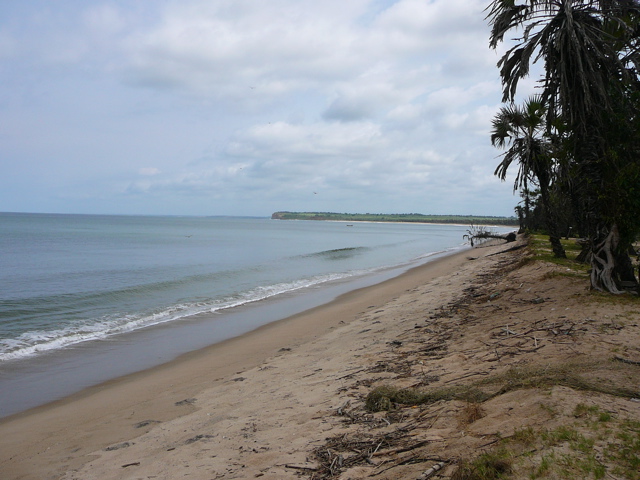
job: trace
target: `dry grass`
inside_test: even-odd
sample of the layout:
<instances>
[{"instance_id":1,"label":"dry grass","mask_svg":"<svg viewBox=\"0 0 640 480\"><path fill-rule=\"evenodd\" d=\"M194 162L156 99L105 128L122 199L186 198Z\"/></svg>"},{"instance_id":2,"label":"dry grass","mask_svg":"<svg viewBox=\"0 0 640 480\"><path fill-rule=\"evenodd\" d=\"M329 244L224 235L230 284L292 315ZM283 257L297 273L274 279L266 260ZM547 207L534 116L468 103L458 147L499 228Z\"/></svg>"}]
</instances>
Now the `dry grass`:
<instances>
[{"instance_id":1,"label":"dry grass","mask_svg":"<svg viewBox=\"0 0 640 480\"><path fill-rule=\"evenodd\" d=\"M389 411L399 407L430 404L440 401L460 400L476 404L481 403L500 395L517 390L534 388L541 389L548 389L554 386L564 386L575 390L599 393L625 398L640 398L640 390L619 386L603 378L587 378L577 373L588 374L602 368L601 363L569 363L543 367L535 366L519 366L508 369L505 373L493 375L468 385L429 389L403 388L386 385L376 387L366 396L365 405L370 412ZM626 369L631 373L638 373L636 365L614 365L610 368Z\"/></svg>"},{"instance_id":2,"label":"dry grass","mask_svg":"<svg viewBox=\"0 0 640 480\"><path fill-rule=\"evenodd\" d=\"M453 387L424 390L413 388L399 388L388 385L384 385L374 388L367 396L365 402L367 409L373 412L384 411L388 411L402 405L422 405L435 403L441 401L459 400L476 403L485 401L492 396L473 386L457 386Z\"/></svg>"},{"instance_id":3,"label":"dry grass","mask_svg":"<svg viewBox=\"0 0 640 480\"><path fill-rule=\"evenodd\" d=\"M485 411L479 403L471 402L465 403L465 405L461 413L460 418L460 426L463 427L471 424L479 420L485 416Z\"/></svg>"}]
</instances>

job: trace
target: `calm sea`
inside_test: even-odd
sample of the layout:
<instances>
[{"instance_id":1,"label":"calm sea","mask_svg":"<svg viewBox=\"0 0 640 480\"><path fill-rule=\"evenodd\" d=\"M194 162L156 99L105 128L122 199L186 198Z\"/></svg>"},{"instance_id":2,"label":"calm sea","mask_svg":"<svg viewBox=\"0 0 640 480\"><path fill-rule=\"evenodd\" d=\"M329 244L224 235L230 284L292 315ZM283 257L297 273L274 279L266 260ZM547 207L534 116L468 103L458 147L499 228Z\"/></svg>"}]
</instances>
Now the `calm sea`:
<instances>
[{"instance_id":1,"label":"calm sea","mask_svg":"<svg viewBox=\"0 0 640 480\"><path fill-rule=\"evenodd\" d=\"M36 382L45 364L51 369L63 352L81 350L86 358L97 358L105 343L142 331L169 331L176 338L176 330L161 327L189 324L206 312L209 324L226 322L230 334L236 334L232 324L239 315L225 315L253 306L267 305L280 298L296 298L354 280L401 270L426 261L435 254L462 247L466 227L446 225L282 221L260 218L130 216L113 216L1 213L0 218L0 415L11 413L17 410L6 405L30 394L26 385ZM86 374L91 378L73 390L106 379L95 372ZM52 396L71 393L67 389ZM22 391L7 393L8 388ZM205 340L215 343L217 337ZM156 362L168 360L159 356ZM150 366L143 362L136 367Z\"/></svg>"}]
</instances>

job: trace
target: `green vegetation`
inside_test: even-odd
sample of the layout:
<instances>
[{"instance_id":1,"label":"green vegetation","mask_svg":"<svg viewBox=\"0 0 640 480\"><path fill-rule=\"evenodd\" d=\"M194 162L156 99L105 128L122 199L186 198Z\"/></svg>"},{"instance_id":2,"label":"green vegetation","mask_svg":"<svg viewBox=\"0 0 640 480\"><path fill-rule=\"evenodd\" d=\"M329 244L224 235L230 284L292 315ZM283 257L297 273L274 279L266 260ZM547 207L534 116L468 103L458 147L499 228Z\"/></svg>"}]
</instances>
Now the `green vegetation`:
<instances>
[{"instance_id":1,"label":"green vegetation","mask_svg":"<svg viewBox=\"0 0 640 480\"><path fill-rule=\"evenodd\" d=\"M504 450L498 450L500 451L484 453L471 462L463 461L451 478L453 480L497 480L509 477L512 470L512 461L508 451Z\"/></svg>"},{"instance_id":2,"label":"green vegetation","mask_svg":"<svg viewBox=\"0 0 640 480\"><path fill-rule=\"evenodd\" d=\"M594 289L618 294L627 291L640 292L640 285L629 256L630 247L640 234L640 198L637 187L640 182L640 115L640 84L637 66L640 62L640 0L532 0L525 2L492 0L487 9L487 18L491 27L490 46L495 49L507 38L513 41L498 62L503 89L504 106L493 119L491 143L505 152L495 172L504 181L511 166L517 169L513 190L520 190L524 203L517 211L522 228L533 229L532 216L542 217L541 226L548 232L555 257L565 257L559 235L570 230L585 240L581 260L591 264L590 281ZM529 76L531 65L537 62L544 69L538 80L538 94L525 100L521 106L515 103L519 80Z\"/></svg>"},{"instance_id":3,"label":"green vegetation","mask_svg":"<svg viewBox=\"0 0 640 480\"><path fill-rule=\"evenodd\" d=\"M613 473L622 477L636 480L640 479L640 423L627 420L617 420L609 412L603 411L596 405L587 405L580 403L575 408L573 416L580 420L569 425L561 425L551 430L527 428L526 442L519 442L531 451L544 450L537 465L532 469L529 478L533 479L544 478L573 478L577 479L590 478L600 479L605 478L608 468ZM510 439L505 439L501 448L515 447L514 443L524 436L517 431Z\"/></svg>"},{"instance_id":4,"label":"green vegetation","mask_svg":"<svg viewBox=\"0 0 640 480\"><path fill-rule=\"evenodd\" d=\"M614 474L623 476L630 479L636 480L640 480L640 422L636 421L627 420L622 422L616 434L617 439L617 443L608 445L605 453L608 459L615 461L617 465L613 470Z\"/></svg>"},{"instance_id":5,"label":"green vegetation","mask_svg":"<svg viewBox=\"0 0 640 480\"><path fill-rule=\"evenodd\" d=\"M574 408L573 419L552 429L525 427L502 439L495 449L484 453L475 459L462 461L451 479L464 480L488 480L506 478L551 479L555 478L572 479L604 479L608 473L621 478L640 480L640 422L615 418L610 412L604 411L597 405L587 405L580 403Z\"/></svg>"},{"instance_id":6,"label":"green vegetation","mask_svg":"<svg viewBox=\"0 0 640 480\"><path fill-rule=\"evenodd\" d=\"M461 224L466 225L493 225L518 226L517 218L513 217L475 216L451 215L426 215L414 213L408 214L356 214L324 212L293 212L281 211L272 214L272 219L285 220L319 220L357 222L400 222L423 223Z\"/></svg>"},{"instance_id":7,"label":"green vegetation","mask_svg":"<svg viewBox=\"0 0 640 480\"><path fill-rule=\"evenodd\" d=\"M529 248L533 255L532 260L539 260L549 262L566 267L566 271L554 274L574 277L578 277L586 279L588 278L589 265L577 260L578 255L581 253L582 248L576 238L564 239L559 239L565 253L565 257L558 257L554 255L549 239L549 236L540 234L529 235Z\"/></svg>"},{"instance_id":8,"label":"green vegetation","mask_svg":"<svg viewBox=\"0 0 640 480\"><path fill-rule=\"evenodd\" d=\"M582 248L577 238L559 239L566 253L566 258L559 258L554 255L547 235L536 234L534 235L529 235L528 244L529 250L532 255L523 259L523 264L538 261L545 261L564 267L564 269L545 274L545 278L549 278L557 276L576 278L585 280L589 278L590 265L586 263L579 261L578 257L581 254ZM619 296L614 297L594 290L591 297L601 302L611 302L615 304L637 304L640 299L637 295ZM638 262L633 261L634 268L638 268ZM633 248L639 248L636 243Z\"/></svg>"}]
</instances>

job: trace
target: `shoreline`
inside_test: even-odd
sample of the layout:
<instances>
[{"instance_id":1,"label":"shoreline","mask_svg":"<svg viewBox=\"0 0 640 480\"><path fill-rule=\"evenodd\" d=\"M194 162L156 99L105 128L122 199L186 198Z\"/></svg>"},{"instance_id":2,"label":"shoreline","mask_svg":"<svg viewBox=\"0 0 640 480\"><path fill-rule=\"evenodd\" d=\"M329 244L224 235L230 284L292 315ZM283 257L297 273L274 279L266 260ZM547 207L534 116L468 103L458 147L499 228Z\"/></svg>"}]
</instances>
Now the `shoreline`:
<instances>
[{"instance_id":1,"label":"shoreline","mask_svg":"<svg viewBox=\"0 0 640 480\"><path fill-rule=\"evenodd\" d=\"M317 285L228 309L215 312L201 312L179 322L168 322L120 334L116 337L85 342L39 356L15 360L0 366L0 420L31 409L40 407L110 381L167 364L185 355L202 350L321 306L329 304L345 294L382 283L445 257L469 250L466 245L427 254L418 261L408 264L385 268L378 271Z\"/></svg>"},{"instance_id":2,"label":"shoreline","mask_svg":"<svg viewBox=\"0 0 640 480\"><path fill-rule=\"evenodd\" d=\"M278 221L308 221L327 222L353 224L391 224L414 225L431 225L446 226L469 227L471 226L469 224L457 223L425 222L395 221L385 221L363 220L334 220L330 219L324 220L300 219L271 219ZM518 225L502 225L487 223L479 223L475 226L483 226L487 227L508 229L512 231L517 231L519 227Z\"/></svg>"},{"instance_id":3,"label":"shoreline","mask_svg":"<svg viewBox=\"0 0 640 480\"><path fill-rule=\"evenodd\" d=\"M383 282L346 293L328 303L264 326L242 335L179 357L168 363L102 383L60 400L0 419L0 468L8 479L44 478L47 471L55 478L67 471L78 469L92 458L91 453L103 450L113 444L129 441L147 432L134 427L152 419L151 425L164 425L198 411L193 398L198 398L208 392L242 382L240 375L299 348L310 345L375 308L380 308L418 286L457 274L459 268L468 261L470 250L464 250L428 262ZM348 345L350 340L345 336L341 341Z\"/></svg>"}]
</instances>

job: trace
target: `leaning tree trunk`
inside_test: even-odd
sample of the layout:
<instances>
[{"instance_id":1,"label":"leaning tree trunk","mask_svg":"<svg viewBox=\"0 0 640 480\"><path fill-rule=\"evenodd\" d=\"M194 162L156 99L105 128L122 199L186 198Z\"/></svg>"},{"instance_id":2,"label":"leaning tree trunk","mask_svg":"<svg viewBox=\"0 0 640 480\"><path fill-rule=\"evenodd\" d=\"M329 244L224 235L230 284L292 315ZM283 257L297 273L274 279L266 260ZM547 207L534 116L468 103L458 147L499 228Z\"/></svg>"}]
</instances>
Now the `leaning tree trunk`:
<instances>
[{"instance_id":1,"label":"leaning tree trunk","mask_svg":"<svg viewBox=\"0 0 640 480\"><path fill-rule=\"evenodd\" d=\"M617 226L614 224L607 234L596 240L593 244L593 251L591 257L591 272L590 276L592 288L600 291L604 291L616 294L624 293L619 287L616 281L615 275L616 259L616 250L619 244L620 238Z\"/></svg>"},{"instance_id":2,"label":"leaning tree trunk","mask_svg":"<svg viewBox=\"0 0 640 480\"><path fill-rule=\"evenodd\" d=\"M638 292L639 285L628 252L626 248L621 248L620 241L620 235L618 227L615 223L611 228L606 236L602 236L598 241L593 243L593 250L591 258L591 286L596 290L619 294L629 291L633 291Z\"/></svg>"}]
</instances>

